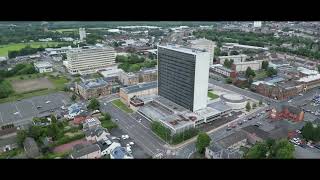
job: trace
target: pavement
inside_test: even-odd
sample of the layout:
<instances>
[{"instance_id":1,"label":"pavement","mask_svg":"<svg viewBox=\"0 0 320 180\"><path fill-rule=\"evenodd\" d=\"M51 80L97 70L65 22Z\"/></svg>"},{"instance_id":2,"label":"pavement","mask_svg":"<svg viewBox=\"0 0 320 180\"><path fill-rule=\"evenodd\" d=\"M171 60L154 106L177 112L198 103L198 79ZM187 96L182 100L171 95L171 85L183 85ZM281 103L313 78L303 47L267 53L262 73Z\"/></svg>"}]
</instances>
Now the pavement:
<instances>
[{"instance_id":1,"label":"pavement","mask_svg":"<svg viewBox=\"0 0 320 180\"><path fill-rule=\"evenodd\" d=\"M121 130L122 130L128 134L141 148L145 150L148 155L153 156L160 153L164 153L165 149L164 151L163 145L166 144L152 132L150 128L150 125L146 119L141 116L141 117L137 114L128 114L117 108L113 106L111 102L103 102L103 100L100 109L103 112L107 112L113 117L112 120L116 122ZM139 119L141 119L141 123L140 124Z\"/></svg>"},{"instance_id":2,"label":"pavement","mask_svg":"<svg viewBox=\"0 0 320 180\"><path fill-rule=\"evenodd\" d=\"M16 125L22 125L27 124L31 122L33 117L40 115L40 114L54 111L58 111L60 110L61 106L65 106L71 104L69 96L66 93L62 92L58 92L60 93L55 93L42 96L37 96L26 99L24 99L20 101L11 102L0 104L0 126L7 124L11 124L12 123ZM50 101L49 104L45 102ZM38 106L40 107L41 105L41 108L37 108Z\"/></svg>"}]
</instances>

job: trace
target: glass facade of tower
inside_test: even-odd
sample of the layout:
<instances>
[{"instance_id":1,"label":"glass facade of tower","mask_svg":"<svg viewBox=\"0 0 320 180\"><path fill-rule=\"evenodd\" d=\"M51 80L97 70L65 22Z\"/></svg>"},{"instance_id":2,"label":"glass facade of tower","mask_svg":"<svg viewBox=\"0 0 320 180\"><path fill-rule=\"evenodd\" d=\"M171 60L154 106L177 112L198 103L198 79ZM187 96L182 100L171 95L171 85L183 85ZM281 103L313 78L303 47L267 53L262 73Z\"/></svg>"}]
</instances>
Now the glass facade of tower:
<instances>
[{"instance_id":1,"label":"glass facade of tower","mask_svg":"<svg viewBox=\"0 0 320 180\"><path fill-rule=\"evenodd\" d=\"M194 102L194 89L196 57L195 55L172 50L166 48L158 47L158 94L163 97L167 99L192 111Z\"/></svg>"}]
</instances>

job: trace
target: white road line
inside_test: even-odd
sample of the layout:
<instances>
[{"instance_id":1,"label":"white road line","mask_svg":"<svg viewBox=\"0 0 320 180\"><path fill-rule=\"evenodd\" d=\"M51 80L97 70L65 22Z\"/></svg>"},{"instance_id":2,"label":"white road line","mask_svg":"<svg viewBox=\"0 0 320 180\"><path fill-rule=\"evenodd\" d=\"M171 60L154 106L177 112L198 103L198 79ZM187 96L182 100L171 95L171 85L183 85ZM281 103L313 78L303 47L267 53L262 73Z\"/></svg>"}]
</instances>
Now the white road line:
<instances>
[{"instance_id":1,"label":"white road line","mask_svg":"<svg viewBox=\"0 0 320 180\"><path fill-rule=\"evenodd\" d=\"M2 118L1 111L0 113L0 118L2 122L4 122Z\"/></svg>"},{"instance_id":2,"label":"white road line","mask_svg":"<svg viewBox=\"0 0 320 180\"><path fill-rule=\"evenodd\" d=\"M15 103L15 106L17 110L18 111L21 118L22 118L21 112L20 111L17 106L17 103Z\"/></svg>"}]
</instances>

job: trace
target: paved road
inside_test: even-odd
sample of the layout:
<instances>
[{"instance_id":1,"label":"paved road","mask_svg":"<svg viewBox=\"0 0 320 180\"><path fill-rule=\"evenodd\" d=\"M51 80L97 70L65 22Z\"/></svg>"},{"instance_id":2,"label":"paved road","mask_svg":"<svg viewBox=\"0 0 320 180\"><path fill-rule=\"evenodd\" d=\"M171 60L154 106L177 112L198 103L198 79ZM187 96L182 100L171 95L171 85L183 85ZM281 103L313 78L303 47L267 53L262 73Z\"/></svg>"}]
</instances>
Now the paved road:
<instances>
[{"instance_id":1,"label":"paved road","mask_svg":"<svg viewBox=\"0 0 320 180\"><path fill-rule=\"evenodd\" d=\"M114 121L119 125L119 127L123 130L140 146L151 156L153 156L159 153L164 153L165 151L163 145L166 144L153 134L150 128L146 126L146 122L142 123L138 123L140 122L133 116L129 114L127 114L123 112L119 109L113 106L111 102L107 102L106 105L102 104L101 109L102 112L108 112L112 116L114 120L118 119L118 121Z\"/></svg>"}]
</instances>

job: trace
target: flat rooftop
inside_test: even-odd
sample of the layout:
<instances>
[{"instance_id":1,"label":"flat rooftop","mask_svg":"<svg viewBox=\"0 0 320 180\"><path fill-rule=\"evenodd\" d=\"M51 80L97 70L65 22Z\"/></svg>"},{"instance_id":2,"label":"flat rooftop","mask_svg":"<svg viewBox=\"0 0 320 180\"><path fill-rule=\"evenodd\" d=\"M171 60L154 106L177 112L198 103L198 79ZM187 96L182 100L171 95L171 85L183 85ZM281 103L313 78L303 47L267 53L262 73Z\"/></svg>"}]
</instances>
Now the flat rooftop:
<instances>
[{"instance_id":1,"label":"flat rooftop","mask_svg":"<svg viewBox=\"0 0 320 180\"><path fill-rule=\"evenodd\" d=\"M34 63L34 66L38 68L43 68L52 67L52 64L46 61L42 61Z\"/></svg>"},{"instance_id":2,"label":"flat rooftop","mask_svg":"<svg viewBox=\"0 0 320 180\"><path fill-rule=\"evenodd\" d=\"M231 107L229 106L224 102L220 100L221 101L216 101L207 105L207 106L212 108L218 111L222 112L226 111L231 110Z\"/></svg>"},{"instance_id":3,"label":"flat rooftop","mask_svg":"<svg viewBox=\"0 0 320 180\"><path fill-rule=\"evenodd\" d=\"M107 82L101 78L98 78L94 80L90 80L80 83L79 85L85 89L95 88L103 86L108 85L108 82Z\"/></svg>"},{"instance_id":4,"label":"flat rooftop","mask_svg":"<svg viewBox=\"0 0 320 180\"><path fill-rule=\"evenodd\" d=\"M209 53L203 50L192 48L184 47L177 45L172 45L168 44L170 45L164 45L166 46L161 45L157 46L159 47L168 49L180 52L194 55L202 53Z\"/></svg>"},{"instance_id":5,"label":"flat rooftop","mask_svg":"<svg viewBox=\"0 0 320 180\"><path fill-rule=\"evenodd\" d=\"M153 81L153 82L140 83L140 84L135 85L122 88L121 89L128 94L129 94L145 90L156 88L158 87L158 83L157 81Z\"/></svg>"}]
</instances>

